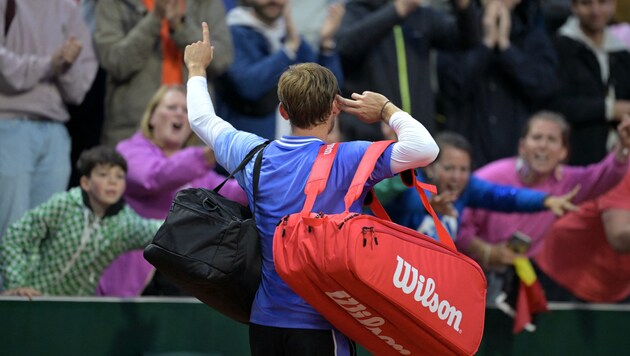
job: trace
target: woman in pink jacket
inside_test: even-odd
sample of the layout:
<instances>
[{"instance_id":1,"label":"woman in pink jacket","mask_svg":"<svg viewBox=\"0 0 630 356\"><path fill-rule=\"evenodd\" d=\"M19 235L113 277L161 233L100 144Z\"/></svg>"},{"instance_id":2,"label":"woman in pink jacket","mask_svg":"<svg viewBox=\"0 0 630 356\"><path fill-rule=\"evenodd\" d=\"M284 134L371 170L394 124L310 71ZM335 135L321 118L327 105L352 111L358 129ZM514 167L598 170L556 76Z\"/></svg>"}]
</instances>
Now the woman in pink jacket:
<instances>
[{"instance_id":1,"label":"woman in pink jacket","mask_svg":"<svg viewBox=\"0 0 630 356\"><path fill-rule=\"evenodd\" d=\"M188 122L186 95L183 86L162 86L151 99L143 115L140 125L140 130L128 139L121 141L116 148L128 162L127 189L123 199L141 216L148 218L164 219L167 215L172 201L176 193L183 188L200 187L212 189L226 178L214 171L215 163L213 151L209 147L193 146L200 141L192 132ZM98 295L126 297L139 296L153 275L154 269L143 257L141 250L124 253L110 265L101 278L97 292ZM219 192L226 197L243 204L247 206L247 197L235 180L231 179Z\"/></svg>"},{"instance_id":2,"label":"woman in pink jacket","mask_svg":"<svg viewBox=\"0 0 630 356\"><path fill-rule=\"evenodd\" d=\"M628 164L628 146L630 146L630 118L626 118L618 124L619 143L615 149L599 163L586 166L567 166L562 163L568 158L569 126L563 117L550 112L541 112L530 118L525 127L519 143L519 156L495 161L475 171L475 176L497 184L525 187L556 195L565 194L579 185L579 191L572 202L576 204L595 198L612 188L624 177ZM458 247L468 254L478 259L481 265L489 269L500 268L512 264L515 254L506 244L515 232L523 233L531 237L531 244L526 256L535 256L542 244L542 238L556 218L552 212L546 211L532 214L491 212L480 209L467 209L464 214L457 242Z\"/></svg>"},{"instance_id":3,"label":"woman in pink jacket","mask_svg":"<svg viewBox=\"0 0 630 356\"><path fill-rule=\"evenodd\" d=\"M549 112L541 112L532 116L525 126L519 142L518 157L503 159L488 164L473 173L478 177L494 183L534 189L554 195L560 195L579 187L579 191L572 202L577 204L596 198L615 186L624 177L628 164L628 146L630 146L630 118L625 118L617 127L619 142L614 151L598 163L587 166L568 166L563 163L569 156L569 125L562 116ZM515 258L524 254L530 257L536 256L543 245L543 237L557 217L549 211L528 214L516 213L511 214L474 209L465 209L457 242L458 248L479 261L485 271L488 282L487 300L489 304L503 305L505 298L516 292L513 264ZM544 288L549 288L546 276L537 271ZM530 239L517 238L524 235ZM556 251L558 255L565 251Z\"/></svg>"}]
</instances>

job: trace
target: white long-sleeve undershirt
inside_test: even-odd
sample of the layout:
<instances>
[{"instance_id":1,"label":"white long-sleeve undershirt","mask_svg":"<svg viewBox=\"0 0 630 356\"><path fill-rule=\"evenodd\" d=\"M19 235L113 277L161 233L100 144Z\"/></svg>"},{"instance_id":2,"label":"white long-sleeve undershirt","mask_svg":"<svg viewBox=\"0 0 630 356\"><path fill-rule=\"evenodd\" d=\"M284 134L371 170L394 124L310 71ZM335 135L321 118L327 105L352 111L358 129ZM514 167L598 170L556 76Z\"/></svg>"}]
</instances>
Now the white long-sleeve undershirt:
<instances>
[{"instance_id":1,"label":"white long-sleeve undershirt","mask_svg":"<svg viewBox=\"0 0 630 356\"><path fill-rule=\"evenodd\" d=\"M191 128L209 147L214 148L214 143L221 132L228 130L236 130L233 126L216 115L208 90L206 78L201 76L194 76L187 81L187 96L188 118Z\"/></svg>"},{"instance_id":2,"label":"white long-sleeve undershirt","mask_svg":"<svg viewBox=\"0 0 630 356\"><path fill-rule=\"evenodd\" d=\"M439 149L437 144L427 129L419 122L403 110L395 113L390 117L389 124L391 128L395 131L398 137L398 142L393 144L391 158L391 167L392 173L398 173L404 170L427 166L436 159Z\"/></svg>"},{"instance_id":3,"label":"white long-sleeve undershirt","mask_svg":"<svg viewBox=\"0 0 630 356\"><path fill-rule=\"evenodd\" d=\"M399 111L392 115L389 122L390 127L397 133L398 141L392 146L391 165L392 173L398 173L405 170L425 166L434 161L439 152L439 148L431 135L423 125L405 112ZM189 79L187 83L187 95L188 117L192 130L207 144L212 148L218 136L226 130L236 130L233 126L216 115L212 102L208 93L206 78L198 75Z\"/></svg>"}]
</instances>

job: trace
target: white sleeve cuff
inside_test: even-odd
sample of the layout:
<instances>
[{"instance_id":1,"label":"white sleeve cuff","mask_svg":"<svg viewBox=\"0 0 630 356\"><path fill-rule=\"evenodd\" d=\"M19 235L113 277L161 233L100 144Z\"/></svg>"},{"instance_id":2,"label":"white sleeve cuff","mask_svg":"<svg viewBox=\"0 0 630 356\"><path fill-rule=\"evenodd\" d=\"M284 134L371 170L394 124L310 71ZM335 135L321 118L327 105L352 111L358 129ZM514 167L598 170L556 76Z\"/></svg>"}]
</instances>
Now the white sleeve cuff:
<instances>
[{"instance_id":1,"label":"white sleeve cuff","mask_svg":"<svg viewBox=\"0 0 630 356\"><path fill-rule=\"evenodd\" d=\"M434 139L425 127L406 112L400 111L395 113L390 117L389 124L391 128L395 131L398 137L398 142L392 147L391 168L393 173L397 173L409 169L426 166L435 160L439 152L439 149Z\"/></svg>"}]
</instances>

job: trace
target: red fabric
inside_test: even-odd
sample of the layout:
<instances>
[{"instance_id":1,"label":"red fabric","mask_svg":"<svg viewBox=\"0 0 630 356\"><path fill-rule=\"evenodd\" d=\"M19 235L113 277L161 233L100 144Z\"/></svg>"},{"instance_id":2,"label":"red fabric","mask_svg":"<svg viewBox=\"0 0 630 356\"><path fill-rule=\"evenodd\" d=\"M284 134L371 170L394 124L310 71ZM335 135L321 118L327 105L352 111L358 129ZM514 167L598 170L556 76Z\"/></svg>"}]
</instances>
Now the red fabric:
<instances>
[{"instance_id":1,"label":"red fabric","mask_svg":"<svg viewBox=\"0 0 630 356\"><path fill-rule=\"evenodd\" d=\"M175 84L182 84L183 82L182 66L183 62L183 51L176 46L175 42L170 37L170 28L167 20L163 19L161 22L161 33L160 31L162 54L162 84L168 85ZM143 0L143 2L149 11L152 11L154 6L154 0ZM186 6L185 0L179 0L179 7L180 5L184 10Z\"/></svg>"},{"instance_id":2,"label":"red fabric","mask_svg":"<svg viewBox=\"0 0 630 356\"><path fill-rule=\"evenodd\" d=\"M536 314L548 311L547 305L547 301L545 297L544 292L538 280L535 281L532 285L528 286L521 280L519 283L519 287L515 309L516 309L515 314L513 328L513 333L516 334L523 330L527 324L532 322L532 316Z\"/></svg>"},{"instance_id":3,"label":"red fabric","mask_svg":"<svg viewBox=\"0 0 630 356\"><path fill-rule=\"evenodd\" d=\"M292 214L279 223L275 233L273 248L276 270L286 283L336 327L375 355L392 354L437 355L473 355L477 350L482 338L485 313L486 283L483 271L474 261L452 249L447 241L451 241L448 235L439 237L444 241L439 242L418 232L372 216L347 212L348 208L358 197L370 173L376 159L388 145L388 141L370 146L345 197L346 211L340 214L304 217L304 211L310 212L311 191L307 190L307 203L302 213Z\"/></svg>"},{"instance_id":4,"label":"red fabric","mask_svg":"<svg viewBox=\"0 0 630 356\"><path fill-rule=\"evenodd\" d=\"M545 238L544 246L536 257L537 264L547 275L579 298L591 302L617 302L626 298L630 295L630 254L621 254L614 251L607 240L601 218L601 214L607 210L617 209L630 210L630 172L620 184L598 199L582 204L578 211L567 214L556 222Z\"/></svg>"}]
</instances>

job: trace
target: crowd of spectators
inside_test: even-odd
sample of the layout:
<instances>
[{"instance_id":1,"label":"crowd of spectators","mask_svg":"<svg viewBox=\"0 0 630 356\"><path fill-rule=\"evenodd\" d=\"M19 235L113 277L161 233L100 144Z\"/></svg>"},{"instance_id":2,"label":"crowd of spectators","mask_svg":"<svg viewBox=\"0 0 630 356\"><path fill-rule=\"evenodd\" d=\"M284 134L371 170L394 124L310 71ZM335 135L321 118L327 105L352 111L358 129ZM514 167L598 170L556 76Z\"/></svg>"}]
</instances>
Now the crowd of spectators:
<instances>
[{"instance_id":1,"label":"crowd of spectators","mask_svg":"<svg viewBox=\"0 0 630 356\"><path fill-rule=\"evenodd\" d=\"M158 225L153 219L164 219L176 191L191 186L213 188L224 178L225 170L216 165L212 151L202 146L188 125L184 83L187 73L183 61L184 46L199 40L201 21L208 23L213 46L218 54L206 72L211 95L217 99L217 114L236 127L272 140L290 132L278 110L277 81L291 64L315 61L329 68L337 78L341 95L377 91L422 122L441 147L440 157L417 177L437 185L439 193L430 199L460 250L478 261L489 276L512 264L523 253L509 249L509 240L517 231L532 238L526 256L533 260L549 299L589 302L630 302L630 175L627 171L630 142L630 24L630 9L619 0L361 0L338 1L286 0L0 0L0 232L0 293L31 296L40 294L132 296L169 293L137 250L114 258L129 249L141 247ZM401 184L384 181L376 189L395 221L431 236L433 232L418 197ZM343 112L331 140L376 140L392 136L378 124L368 125ZM111 192L101 192L89 182L108 176L126 178L124 200L108 202L99 213L95 208L100 193L120 197L119 185ZM89 169L80 163L71 181L71 168L84 150L100 145L100 150L115 149L125 163L103 150ZM223 191L234 200L247 203L244 193L233 180ZM117 230L120 218L132 221L137 230ZM106 247L115 234L120 234L118 242ZM50 253L62 253L49 261Z\"/></svg>"}]
</instances>

